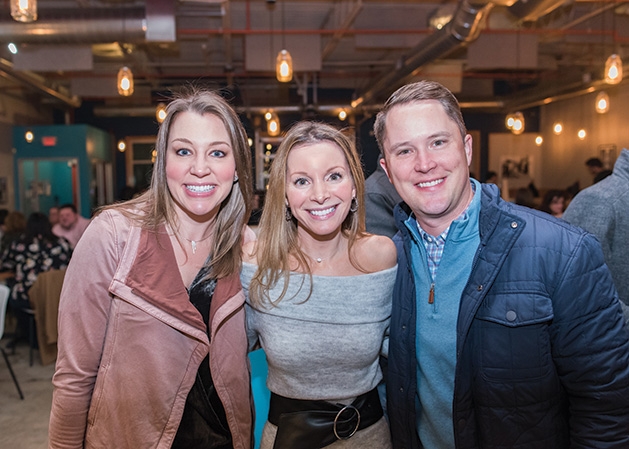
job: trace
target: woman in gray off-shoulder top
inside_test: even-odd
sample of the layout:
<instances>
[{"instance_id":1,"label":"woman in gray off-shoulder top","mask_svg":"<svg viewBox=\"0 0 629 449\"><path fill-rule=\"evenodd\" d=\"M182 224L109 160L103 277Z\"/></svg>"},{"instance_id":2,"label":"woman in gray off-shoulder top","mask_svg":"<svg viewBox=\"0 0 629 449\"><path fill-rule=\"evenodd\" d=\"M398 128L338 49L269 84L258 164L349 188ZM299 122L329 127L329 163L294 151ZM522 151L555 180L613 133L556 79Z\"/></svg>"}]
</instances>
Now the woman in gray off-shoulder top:
<instances>
[{"instance_id":1,"label":"woman in gray off-shoulder top","mask_svg":"<svg viewBox=\"0 0 629 449\"><path fill-rule=\"evenodd\" d=\"M247 296L247 325L251 349L261 345L266 354L269 367L267 384L271 392L269 417L262 434L261 449L375 448L386 449L391 447L389 431L376 388L382 377L378 358L387 352L387 335L391 310L391 296L397 268L395 247L389 237L366 234L364 206L356 199L363 199L364 183L359 158L352 143L343 133L328 125L312 122L300 122L286 134L276 154L271 170L267 195L260 223L259 239L245 247L241 280Z\"/></svg>"}]
</instances>

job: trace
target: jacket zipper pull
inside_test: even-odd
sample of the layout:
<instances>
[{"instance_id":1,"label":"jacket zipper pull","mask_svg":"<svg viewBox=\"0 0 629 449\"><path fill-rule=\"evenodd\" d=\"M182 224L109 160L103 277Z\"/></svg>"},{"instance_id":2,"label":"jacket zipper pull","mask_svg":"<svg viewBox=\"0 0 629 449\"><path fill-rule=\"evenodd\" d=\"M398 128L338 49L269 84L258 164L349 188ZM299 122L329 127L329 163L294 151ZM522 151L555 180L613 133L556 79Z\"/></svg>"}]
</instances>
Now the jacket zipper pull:
<instances>
[{"instance_id":1,"label":"jacket zipper pull","mask_svg":"<svg viewBox=\"0 0 629 449\"><path fill-rule=\"evenodd\" d=\"M428 300L428 304L433 304L434 302L434 283L432 283L430 288Z\"/></svg>"}]
</instances>

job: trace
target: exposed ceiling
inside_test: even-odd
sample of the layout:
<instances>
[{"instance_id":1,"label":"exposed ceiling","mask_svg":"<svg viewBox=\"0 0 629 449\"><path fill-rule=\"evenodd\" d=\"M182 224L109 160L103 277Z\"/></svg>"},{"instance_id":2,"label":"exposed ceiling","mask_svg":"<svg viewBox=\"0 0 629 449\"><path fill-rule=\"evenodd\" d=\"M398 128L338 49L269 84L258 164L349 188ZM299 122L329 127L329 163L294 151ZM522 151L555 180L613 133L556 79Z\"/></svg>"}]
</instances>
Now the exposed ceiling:
<instances>
[{"instance_id":1,"label":"exposed ceiling","mask_svg":"<svg viewBox=\"0 0 629 449\"><path fill-rule=\"evenodd\" d=\"M100 115L150 114L157 103L175 87L191 82L229 89L238 107L253 110L269 107L328 110L352 104L359 109L376 108L398 87L411 79L430 78L442 82L455 92L464 107L501 111L516 107L523 108L601 88L604 60L614 51L629 61L629 1L499 0L390 1L380 0L224 0L156 0L136 1L114 0L38 0L39 19L31 24L12 21L7 0L0 16L0 93L34 96L63 108L75 108L83 101L97 102ZM276 81L273 67L277 53L284 46L292 53L296 75L289 84ZM116 92L116 74L124 64L134 72L135 94L123 99ZM442 16L454 18L439 30L430 25ZM19 53L12 55L5 47L10 41L16 44Z\"/></svg>"}]
</instances>

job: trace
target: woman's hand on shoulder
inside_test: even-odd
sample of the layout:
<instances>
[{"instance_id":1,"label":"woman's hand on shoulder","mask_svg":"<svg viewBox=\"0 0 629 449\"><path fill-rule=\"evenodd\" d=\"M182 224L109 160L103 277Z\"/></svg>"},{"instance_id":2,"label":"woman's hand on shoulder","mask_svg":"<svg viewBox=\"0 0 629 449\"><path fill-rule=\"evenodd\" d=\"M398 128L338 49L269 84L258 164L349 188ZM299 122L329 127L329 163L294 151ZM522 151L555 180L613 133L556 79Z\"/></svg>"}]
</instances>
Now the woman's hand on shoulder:
<instances>
[{"instance_id":1,"label":"woman's hand on shoulder","mask_svg":"<svg viewBox=\"0 0 629 449\"><path fill-rule=\"evenodd\" d=\"M372 234L368 234L362 241L359 261L364 261L364 266L370 271L376 272L388 269L394 267L397 263L397 251L392 239L386 236Z\"/></svg>"}]
</instances>

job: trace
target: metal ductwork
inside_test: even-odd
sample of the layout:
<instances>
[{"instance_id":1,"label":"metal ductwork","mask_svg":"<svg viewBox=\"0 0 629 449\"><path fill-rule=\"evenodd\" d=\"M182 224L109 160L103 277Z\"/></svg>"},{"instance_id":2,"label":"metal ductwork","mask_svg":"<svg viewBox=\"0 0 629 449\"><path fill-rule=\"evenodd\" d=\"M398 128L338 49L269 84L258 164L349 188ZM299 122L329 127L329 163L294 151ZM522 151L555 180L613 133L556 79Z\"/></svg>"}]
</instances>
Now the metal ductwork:
<instances>
[{"instance_id":1,"label":"metal ductwork","mask_svg":"<svg viewBox=\"0 0 629 449\"><path fill-rule=\"evenodd\" d=\"M480 33L480 24L485 15L493 8L494 3L473 4L466 0L461 0L452 18L445 27L424 39L414 48L410 52L410 56L403 61L401 67L388 73L381 77L360 97L352 102L352 106L356 107L376 99L381 93L389 91L420 67L428 63L445 56L465 43L475 40Z\"/></svg>"},{"instance_id":2,"label":"metal ductwork","mask_svg":"<svg viewBox=\"0 0 629 449\"><path fill-rule=\"evenodd\" d=\"M65 12L57 11L46 14L45 10L40 12L38 21L30 23L18 23L12 20L0 21L0 41L5 42L39 44L66 43L107 43L116 41L131 42L145 41L146 31L145 8L124 9L94 9L86 10L80 9L70 10Z\"/></svg>"},{"instance_id":3,"label":"metal ductwork","mask_svg":"<svg viewBox=\"0 0 629 449\"><path fill-rule=\"evenodd\" d=\"M424 39L409 52L410 56L403 60L400 66L382 76L358 98L352 102L352 108L377 100L381 94L390 92L402 84L407 77L426 64L445 57L456 49L475 40L480 34L482 21L495 6L504 3L498 0L477 1L461 0L451 20L445 27ZM530 17L551 11L562 4L566 0L520 0L527 4L526 9L521 12L521 17Z\"/></svg>"}]
</instances>

